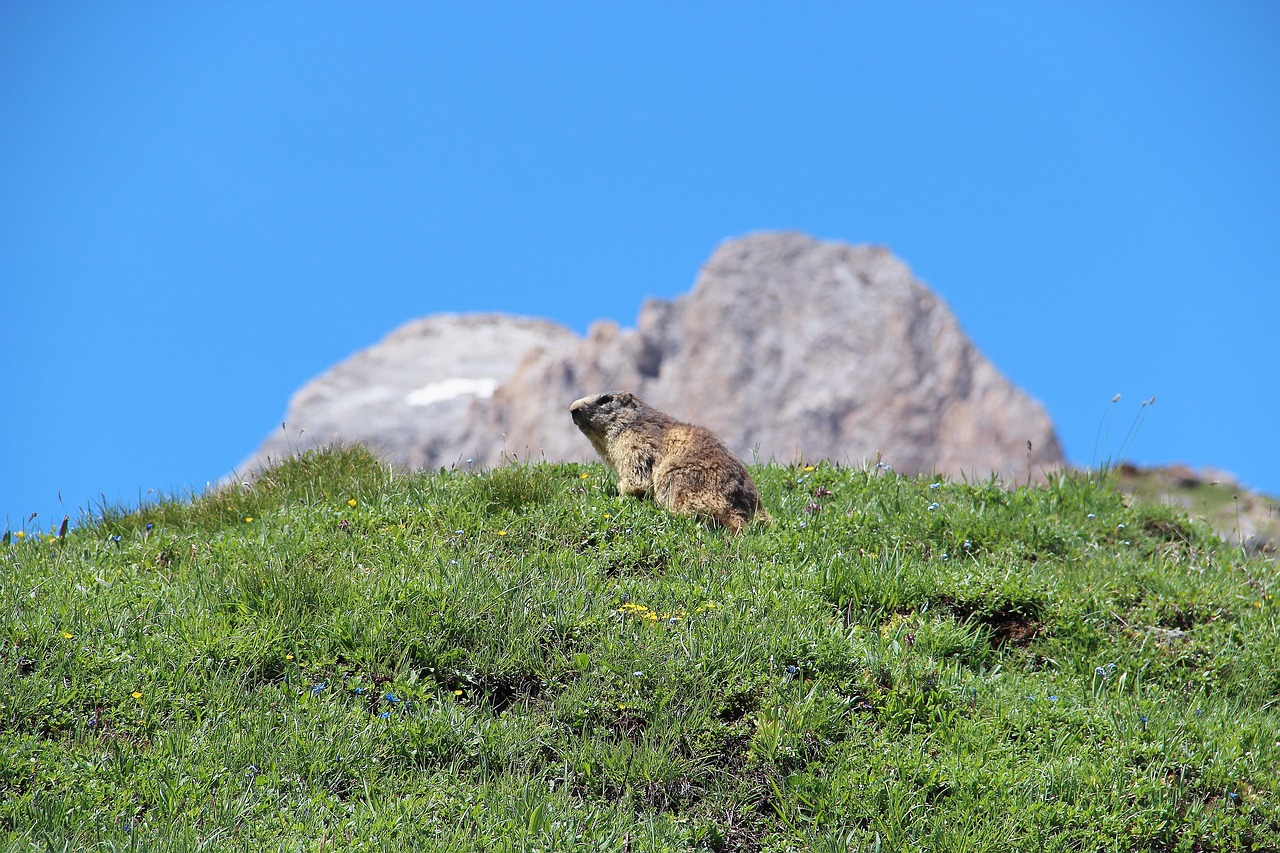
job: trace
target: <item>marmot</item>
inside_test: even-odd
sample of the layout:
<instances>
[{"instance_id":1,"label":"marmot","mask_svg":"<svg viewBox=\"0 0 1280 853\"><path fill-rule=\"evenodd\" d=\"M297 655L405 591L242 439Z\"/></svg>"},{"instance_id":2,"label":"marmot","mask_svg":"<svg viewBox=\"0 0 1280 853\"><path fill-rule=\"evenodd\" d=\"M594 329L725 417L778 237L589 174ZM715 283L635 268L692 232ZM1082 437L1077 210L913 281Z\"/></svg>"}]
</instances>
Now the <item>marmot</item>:
<instances>
[{"instance_id":1,"label":"marmot","mask_svg":"<svg viewBox=\"0 0 1280 853\"><path fill-rule=\"evenodd\" d=\"M680 421L645 404L630 392L618 391L580 398L570 406L571 417L609 467L618 475L620 493L637 497L653 496L659 504L673 512L708 516L735 533L755 518L767 524L770 520L744 464L708 429Z\"/></svg>"}]
</instances>

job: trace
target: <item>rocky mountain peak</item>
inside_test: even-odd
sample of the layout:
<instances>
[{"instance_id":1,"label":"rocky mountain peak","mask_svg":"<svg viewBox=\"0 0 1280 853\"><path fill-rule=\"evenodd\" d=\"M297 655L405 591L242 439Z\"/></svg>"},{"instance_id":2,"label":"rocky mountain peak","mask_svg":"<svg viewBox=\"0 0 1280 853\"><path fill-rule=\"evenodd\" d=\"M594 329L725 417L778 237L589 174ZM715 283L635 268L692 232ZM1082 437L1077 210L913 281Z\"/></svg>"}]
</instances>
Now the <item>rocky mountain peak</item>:
<instances>
[{"instance_id":1,"label":"rocky mountain peak","mask_svg":"<svg viewBox=\"0 0 1280 853\"><path fill-rule=\"evenodd\" d=\"M785 462L823 458L855 465L878 455L897 470L1021 478L1064 463L1060 447L1044 408L1010 383L969 341L946 305L885 248L820 241L798 233L763 233L724 242L704 265L691 292L673 300L646 300L633 330L600 320L582 337L549 322L489 315L429 317L412 323L312 381L294 396L285 423L306 430L315 444L336 437L367 442L390 460L409 467L448 466L468 457L486 465L516 458L591 459L592 452L565 414L569 401L601 390L626 389L673 415L712 428L743 458ZM281 447L261 448L250 464Z\"/></svg>"}]
</instances>

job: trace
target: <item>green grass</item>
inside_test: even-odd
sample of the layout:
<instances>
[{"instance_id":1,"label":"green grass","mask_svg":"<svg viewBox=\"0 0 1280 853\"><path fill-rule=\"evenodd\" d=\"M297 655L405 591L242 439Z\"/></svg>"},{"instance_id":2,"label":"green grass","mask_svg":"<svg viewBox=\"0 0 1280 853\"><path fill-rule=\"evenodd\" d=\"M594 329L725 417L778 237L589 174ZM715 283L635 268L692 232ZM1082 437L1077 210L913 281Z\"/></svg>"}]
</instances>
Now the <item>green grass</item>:
<instances>
[{"instance_id":1,"label":"green grass","mask_svg":"<svg viewBox=\"0 0 1280 853\"><path fill-rule=\"evenodd\" d=\"M1200 476L1184 480L1185 468L1142 468L1130 465L1119 465L1113 473L1117 487L1143 501L1184 507L1191 517L1201 518L1233 544L1242 545L1248 550L1270 555L1273 560L1280 545L1280 500L1248 489L1228 479L1220 482Z\"/></svg>"},{"instance_id":2,"label":"green grass","mask_svg":"<svg viewBox=\"0 0 1280 853\"><path fill-rule=\"evenodd\" d=\"M835 467L753 469L775 523L737 537L616 494L601 466L544 465L400 476L358 448L309 454L271 469L257 484L126 512L111 510L60 537L14 533L0 554L0 837L9 849L496 850L1262 850L1280 847L1280 648L1273 562L1249 560L1173 508L1135 503L1082 475L1016 491Z\"/></svg>"}]
</instances>

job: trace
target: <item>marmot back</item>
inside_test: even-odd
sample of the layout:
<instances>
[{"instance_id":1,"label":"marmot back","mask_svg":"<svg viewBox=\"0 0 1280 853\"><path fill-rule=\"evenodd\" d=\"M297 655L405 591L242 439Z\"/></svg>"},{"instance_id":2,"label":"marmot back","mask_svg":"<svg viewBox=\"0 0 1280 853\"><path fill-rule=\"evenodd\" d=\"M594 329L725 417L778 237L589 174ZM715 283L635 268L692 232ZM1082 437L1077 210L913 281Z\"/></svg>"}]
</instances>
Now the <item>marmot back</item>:
<instances>
[{"instance_id":1,"label":"marmot back","mask_svg":"<svg viewBox=\"0 0 1280 853\"><path fill-rule=\"evenodd\" d=\"M629 392L619 391L580 398L570 406L571 417L605 462L618 476L620 493L637 497L652 496L658 503L673 512L707 516L736 533L754 518L766 522L770 520L744 464L709 429L681 422L649 406Z\"/></svg>"}]
</instances>

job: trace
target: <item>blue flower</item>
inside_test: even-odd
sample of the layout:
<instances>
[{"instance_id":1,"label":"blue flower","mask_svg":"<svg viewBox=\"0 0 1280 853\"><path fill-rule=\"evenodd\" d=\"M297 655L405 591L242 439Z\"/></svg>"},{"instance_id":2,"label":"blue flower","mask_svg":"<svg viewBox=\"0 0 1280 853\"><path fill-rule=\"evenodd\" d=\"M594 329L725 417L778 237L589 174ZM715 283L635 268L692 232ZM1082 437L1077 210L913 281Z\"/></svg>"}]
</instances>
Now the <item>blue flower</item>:
<instances>
[{"instance_id":1,"label":"blue flower","mask_svg":"<svg viewBox=\"0 0 1280 853\"><path fill-rule=\"evenodd\" d=\"M1086 517L1088 519L1092 519L1096 518L1096 514L1094 513L1088 513Z\"/></svg>"},{"instance_id":2,"label":"blue flower","mask_svg":"<svg viewBox=\"0 0 1280 853\"><path fill-rule=\"evenodd\" d=\"M153 529L154 525L154 523L152 523L148 522L145 527L145 531L149 532Z\"/></svg>"},{"instance_id":3,"label":"blue flower","mask_svg":"<svg viewBox=\"0 0 1280 853\"><path fill-rule=\"evenodd\" d=\"M390 715L390 711L383 711L379 716L383 719L389 719Z\"/></svg>"},{"instance_id":4,"label":"blue flower","mask_svg":"<svg viewBox=\"0 0 1280 853\"><path fill-rule=\"evenodd\" d=\"M936 482L929 485L930 490L935 490L941 487L942 483L940 482Z\"/></svg>"},{"instance_id":5,"label":"blue flower","mask_svg":"<svg viewBox=\"0 0 1280 853\"><path fill-rule=\"evenodd\" d=\"M933 502L926 508L930 511L936 510L940 505L938 502Z\"/></svg>"},{"instance_id":6,"label":"blue flower","mask_svg":"<svg viewBox=\"0 0 1280 853\"><path fill-rule=\"evenodd\" d=\"M1058 696L1056 695L1049 695L1047 699L1051 702L1055 702L1055 704L1058 700Z\"/></svg>"},{"instance_id":7,"label":"blue flower","mask_svg":"<svg viewBox=\"0 0 1280 853\"><path fill-rule=\"evenodd\" d=\"M402 701L393 693L386 693L384 697L385 701L389 703L397 703Z\"/></svg>"},{"instance_id":8,"label":"blue flower","mask_svg":"<svg viewBox=\"0 0 1280 853\"><path fill-rule=\"evenodd\" d=\"M311 690L311 694L318 694L324 691L327 687L327 682L317 682L312 685Z\"/></svg>"}]
</instances>

